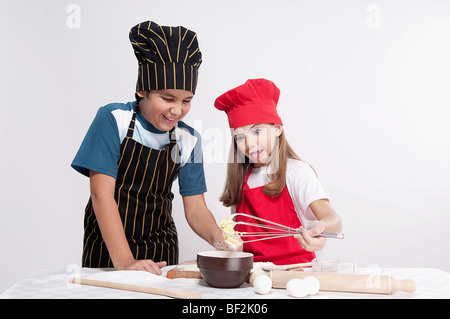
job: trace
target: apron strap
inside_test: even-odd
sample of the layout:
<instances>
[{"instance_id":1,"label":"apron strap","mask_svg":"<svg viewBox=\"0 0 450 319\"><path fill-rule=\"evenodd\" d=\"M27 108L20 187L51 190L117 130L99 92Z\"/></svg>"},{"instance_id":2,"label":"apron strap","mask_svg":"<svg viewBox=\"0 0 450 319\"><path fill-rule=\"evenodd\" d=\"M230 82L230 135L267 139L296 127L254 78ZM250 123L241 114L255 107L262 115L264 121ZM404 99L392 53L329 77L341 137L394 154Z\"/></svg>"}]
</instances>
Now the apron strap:
<instances>
[{"instance_id":1,"label":"apron strap","mask_svg":"<svg viewBox=\"0 0 450 319\"><path fill-rule=\"evenodd\" d=\"M135 124L136 115L138 107L136 105L136 108L134 112L133 113L132 118L129 125L126 137L132 138L133 136Z\"/></svg>"},{"instance_id":2,"label":"apron strap","mask_svg":"<svg viewBox=\"0 0 450 319\"><path fill-rule=\"evenodd\" d=\"M249 167L244 180L243 185L246 185L247 182L252 170L252 166Z\"/></svg>"},{"instance_id":3,"label":"apron strap","mask_svg":"<svg viewBox=\"0 0 450 319\"><path fill-rule=\"evenodd\" d=\"M177 143L176 138L175 127L177 126L174 126L169 132L169 136L170 142L171 144L175 144Z\"/></svg>"}]
</instances>

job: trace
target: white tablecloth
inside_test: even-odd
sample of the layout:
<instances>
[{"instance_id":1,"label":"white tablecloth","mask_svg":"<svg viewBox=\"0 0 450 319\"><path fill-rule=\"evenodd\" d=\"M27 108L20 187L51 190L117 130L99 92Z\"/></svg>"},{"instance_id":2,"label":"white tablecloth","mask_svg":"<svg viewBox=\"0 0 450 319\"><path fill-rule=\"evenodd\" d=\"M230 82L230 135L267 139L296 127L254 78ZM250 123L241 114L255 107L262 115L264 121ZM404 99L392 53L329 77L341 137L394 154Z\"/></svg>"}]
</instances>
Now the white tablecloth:
<instances>
[{"instance_id":1,"label":"white tablecloth","mask_svg":"<svg viewBox=\"0 0 450 319\"><path fill-rule=\"evenodd\" d=\"M94 269L70 267L66 270L52 270L44 269L36 271L1 294L0 298L61 298L65 299L80 298L106 298L169 298L163 296L105 288L73 284L66 282L69 277L78 276L92 279L142 285L156 288L177 289L201 292L204 299L280 299L291 298L284 289L273 289L269 294L261 295L255 293L253 287L245 282L240 288L228 289L221 289L209 287L202 279L168 279L164 276L173 266L163 268L163 275L159 276L144 272L128 271L129 272L100 269ZM410 293L398 292L392 295L347 293L321 291L315 295L306 297L305 299L332 298L387 298L391 299L406 298L450 298L450 273L438 269L426 268L382 268L372 269L358 268L357 273L371 273L383 275L390 275L397 279L413 279L416 283L416 293Z\"/></svg>"}]
</instances>

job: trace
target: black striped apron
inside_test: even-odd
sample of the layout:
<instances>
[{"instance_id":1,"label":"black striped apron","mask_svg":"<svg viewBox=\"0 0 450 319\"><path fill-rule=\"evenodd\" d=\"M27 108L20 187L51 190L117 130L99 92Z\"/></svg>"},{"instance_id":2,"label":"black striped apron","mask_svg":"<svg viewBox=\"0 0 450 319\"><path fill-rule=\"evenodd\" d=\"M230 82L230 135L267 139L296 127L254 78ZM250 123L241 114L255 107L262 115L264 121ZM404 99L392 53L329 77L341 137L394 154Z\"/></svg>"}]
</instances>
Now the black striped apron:
<instances>
[{"instance_id":1,"label":"black striped apron","mask_svg":"<svg viewBox=\"0 0 450 319\"><path fill-rule=\"evenodd\" d=\"M120 147L121 156L118 165L118 172L115 189L115 197L130 249L135 259L150 259L155 262L166 261L168 265L178 264L178 244L177 231L171 214L173 194L170 189L180 167L179 152L175 137L174 128L169 132L170 140L169 146L162 150L156 150L145 146L132 139L135 123L136 109L129 124L127 135ZM84 227L84 237L82 263L83 267L113 267L112 263L98 225L90 197L85 210Z\"/></svg>"}]
</instances>

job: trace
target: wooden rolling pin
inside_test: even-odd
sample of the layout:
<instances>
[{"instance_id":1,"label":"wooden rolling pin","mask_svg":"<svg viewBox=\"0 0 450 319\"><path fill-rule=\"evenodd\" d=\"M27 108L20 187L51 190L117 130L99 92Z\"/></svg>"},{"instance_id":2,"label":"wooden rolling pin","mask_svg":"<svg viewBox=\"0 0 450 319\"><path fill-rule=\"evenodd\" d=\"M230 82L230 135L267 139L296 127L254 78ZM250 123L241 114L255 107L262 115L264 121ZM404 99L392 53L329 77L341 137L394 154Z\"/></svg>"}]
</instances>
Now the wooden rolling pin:
<instances>
[{"instance_id":1,"label":"wooden rolling pin","mask_svg":"<svg viewBox=\"0 0 450 319\"><path fill-rule=\"evenodd\" d=\"M302 279L308 276L312 276L318 279L320 283L320 290L328 291L362 293L383 294L392 294L398 291L401 291L411 293L415 291L415 282L409 279L405 280L397 280L390 276L382 275L345 274L341 273L329 273L307 272L281 271L272 271L268 272L258 272L252 273L249 280L250 284L253 284L254 279L261 274L269 276L272 280L272 288L285 288L288 281L295 278L299 278Z\"/></svg>"},{"instance_id":2,"label":"wooden rolling pin","mask_svg":"<svg viewBox=\"0 0 450 319\"><path fill-rule=\"evenodd\" d=\"M166 296L174 298L183 299L202 299L202 293L192 291L176 290L154 288L143 286L110 282L95 280L79 278L72 277L67 280L71 283L87 285L99 287L116 289L123 290L153 294Z\"/></svg>"}]
</instances>

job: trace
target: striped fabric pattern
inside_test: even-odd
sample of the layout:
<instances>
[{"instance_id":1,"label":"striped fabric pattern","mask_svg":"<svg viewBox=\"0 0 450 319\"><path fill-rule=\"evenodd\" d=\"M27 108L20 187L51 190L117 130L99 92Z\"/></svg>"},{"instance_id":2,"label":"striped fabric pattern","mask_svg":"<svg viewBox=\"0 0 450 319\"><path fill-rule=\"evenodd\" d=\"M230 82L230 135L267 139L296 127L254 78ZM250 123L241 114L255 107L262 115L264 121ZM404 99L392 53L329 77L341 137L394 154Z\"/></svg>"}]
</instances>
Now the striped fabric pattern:
<instances>
[{"instance_id":1,"label":"striped fabric pattern","mask_svg":"<svg viewBox=\"0 0 450 319\"><path fill-rule=\"evenodd\" d=\"M198 69L202 61L202 56L199 47L196 33L181 26L176 27L166 26L161 26L151 21L147 21L138 24L130 30L129 37L139 64L138 69L138 78L136 86L136 91L143 91L169 89L181 89L195 93L198 76Z\"/></svg>"},{"instance_id":2,"label":"striped fabric pattern","mask_svg":"<svg viewBox=\"0 0 450 319\"><path fill-rule=\"evenodd\" d=\"M168 265L178 264L178 242L177 231L171 214L173 194L170 189L180 167L179 150L175 138L174 129L170 133L170 144L166 149L156 150L145 146L132 139L135 122L136 112L134 112L128 131L127 136L121 144L121 155L116 183L115 197L130 249L135 259L151 259L156 262L161 261L166 261ZM113 267L111 260L101 234L95 215L91 199L90 198L85 211L85 229L82 267Z\"/></svg>"}]
</instances>

